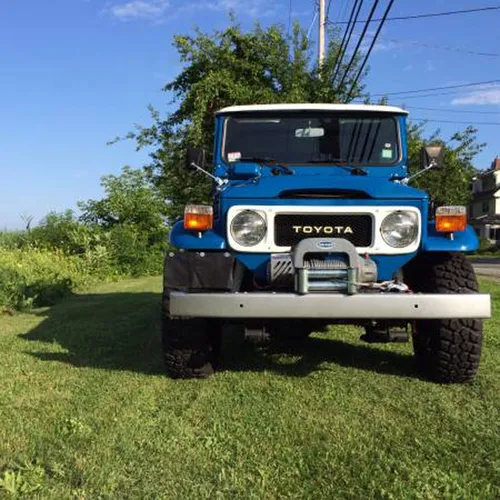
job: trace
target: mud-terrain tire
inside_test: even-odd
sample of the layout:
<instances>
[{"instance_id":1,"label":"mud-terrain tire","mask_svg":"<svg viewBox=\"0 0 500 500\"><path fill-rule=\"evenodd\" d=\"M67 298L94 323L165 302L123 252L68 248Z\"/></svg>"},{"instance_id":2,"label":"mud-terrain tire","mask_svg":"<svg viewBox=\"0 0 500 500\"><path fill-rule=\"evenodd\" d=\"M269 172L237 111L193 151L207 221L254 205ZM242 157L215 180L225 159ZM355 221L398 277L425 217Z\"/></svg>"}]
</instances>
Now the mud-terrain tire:
<instances>
[{"instance_id":1,"label":"mud-terrain tire","mask_svg":"<svg viewBox=\"0 0 500 500\"><path fill-rule=\"evenodd\" d=\"M206 378L214 373L219 360L222 331L222 325L220 321L200 318L173 318L169 317L168 294L164 295L162 307L162 342L165 366L167 374L173 378Z\"/></svg>"},{"instance_id":2,"label":"mud-terrain tire","mask_svg":"<svg viewBox=\"0 0 500 500\"><path fill-rule=\"evenodd\" d=\"M477 372L480 362L482 342L482 321L475 319L444 319L442 320L419 320L414 322L412 336L414 352L419 372L427 378L440 383L464 383L472 380ZM405 278L414 292L441 294L452 293L472 294L478 292L477 280L472 266L464 255L448 253L427 253L412 261L405 272Z\"/></svg>"}]
</instances>

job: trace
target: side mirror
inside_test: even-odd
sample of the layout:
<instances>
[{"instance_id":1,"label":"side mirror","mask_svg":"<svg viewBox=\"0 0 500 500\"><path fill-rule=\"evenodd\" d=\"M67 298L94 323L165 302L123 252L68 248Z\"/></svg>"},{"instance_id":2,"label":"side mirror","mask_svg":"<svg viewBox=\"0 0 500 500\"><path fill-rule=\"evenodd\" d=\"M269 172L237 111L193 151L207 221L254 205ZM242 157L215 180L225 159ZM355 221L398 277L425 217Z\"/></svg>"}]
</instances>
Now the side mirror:
<instances>
[{"instance_id":1,"label":"side mirror","mask_svg":"<svg viewBox=\"0 0 500 500\"><path fill-rule=\"evenodd\" d=\"M443 159L444 155L444 147L439 145L435 146L426 146L422 148L421 153L421 165L423 169L436 168L440 169L444 168L444 163Z\"/></svg>"},{"instance_id":2,"label":"side mirror","mask_svg":"<svg viewBox=\"0 0 500 500\"><path fill-rule=\"evenodd\" d=\"M199 167L204 168L206 164L206 153L204 149L198 148L188 147L186 153L186 168L190 170L196 170L193 164Z\"/></svg>"},{"instance_id":3,"label":"side mirror","mask_svg":"<svg viewBox=\"0 0 500 500\"><path fill-rule=\"evenodd\" d=\"M206 170L205 167L207 166L206 155L206 151L201 148L196 148L188 147L186 153L186 161L185 165L187 169L193 171L197 172L201 172L213 180L217 186L218 189L220 189L228 183L228 179L224 179L216 176Z\"/></svg>"}]
</instances>

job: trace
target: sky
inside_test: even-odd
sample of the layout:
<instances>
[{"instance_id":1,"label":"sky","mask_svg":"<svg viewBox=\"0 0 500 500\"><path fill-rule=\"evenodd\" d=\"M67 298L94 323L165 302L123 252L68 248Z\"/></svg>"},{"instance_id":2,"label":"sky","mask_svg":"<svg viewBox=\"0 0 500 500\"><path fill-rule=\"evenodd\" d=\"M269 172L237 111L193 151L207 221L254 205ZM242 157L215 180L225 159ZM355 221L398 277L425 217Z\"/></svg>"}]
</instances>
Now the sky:
<instances>
[{"instance_id":1,"label":"sky","mask_svg":"<svg viewBox=\"0 0 500 500\"><path fill-rule=\"evenodd\" d=\"M160 89L181 70L179 57L172 45L173 35L192 33L196 26L208 32L228 25L228 11L233 10L244 28L250 28L257 21L264 25L279 23L288 26L290 15L307 29L311 28L311 38L316 44L318 30L313 22L315 0L44 0L0 0L0 229L21 229L24 217L33 216L35 224L48 212L76 208L77 201L101 197L100 177L107 174L118 174L125 164L139 168L147 162L147 151L137 152L132 141L123 141L110 147L107 143L117 136L126 134L136 124L149 125L149 104L166 114L170 109L170 97ZM372 94L439 87L500 79L500 41L498 33L499 11L454 16L386 22L370 60L370 72L365 82ZM391 97L391 105L406 105L414 118L431 120L425 126L428 134L439 128L445 138L473 123L498 123L478 125L480 141L488 145L475 161L476 168L486 169L500 150L500 85L491 85L459 89L455 93L414 98ZM499 0L396 0L390 16L401 16L500 5ZM353 0L332 0L328 17L334 23L347 19ZM388 2L380 2L379 15Z\"/></svg>"}]
</instances>

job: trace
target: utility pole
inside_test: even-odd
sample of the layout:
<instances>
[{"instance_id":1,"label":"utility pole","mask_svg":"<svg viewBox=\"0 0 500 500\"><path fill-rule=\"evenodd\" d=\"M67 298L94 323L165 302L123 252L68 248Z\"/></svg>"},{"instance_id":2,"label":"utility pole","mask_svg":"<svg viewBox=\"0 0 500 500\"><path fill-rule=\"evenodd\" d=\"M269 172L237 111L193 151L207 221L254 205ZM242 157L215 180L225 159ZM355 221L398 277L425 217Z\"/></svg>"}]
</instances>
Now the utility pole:
<instances>
[{"instance_id":1,"label":"utility pole","mask_svg":"<svg viewBox=\"0 0 500 500\"><path fill-rule=\"evenodd\" d=\"M326 17L325 4L325 0L319 0L319 53L318 64L320 69L323 64L325 55L325 28L326 22L325 15Z\"/></svg>"}]
</instances>

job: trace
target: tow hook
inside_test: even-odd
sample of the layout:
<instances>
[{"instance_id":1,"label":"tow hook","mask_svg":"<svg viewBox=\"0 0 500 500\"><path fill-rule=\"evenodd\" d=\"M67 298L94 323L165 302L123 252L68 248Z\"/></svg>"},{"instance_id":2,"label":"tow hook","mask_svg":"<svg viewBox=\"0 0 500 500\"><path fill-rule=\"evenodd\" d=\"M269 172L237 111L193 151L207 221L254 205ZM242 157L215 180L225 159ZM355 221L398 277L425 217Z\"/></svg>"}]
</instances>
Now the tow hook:
<instances>
[{"instance_id":1,"label":"tow hook","mask_svg":"<svg viewBox=\"0 0 500 500\"><path fill-rule=\"evenodd\" d=\"M399 325L391 324L386 321L381 322L374 322L365 328L366 333L359 338L366 343L401 343L409 341L409 335L408 324L404 325Z\"/></svg>"},{"instance_id":2,"label":"tow hook","mask_svg":"<svg viewBox=\"0 0 500 500\"><path fill-rule=\"evenodd\" d=\"M266 331L265 327L255 328L249 328L245 327L244 331L244 335L245 341L255 345L264 345L270 342L270 334Z\"/></svg>"}]
</instances>

